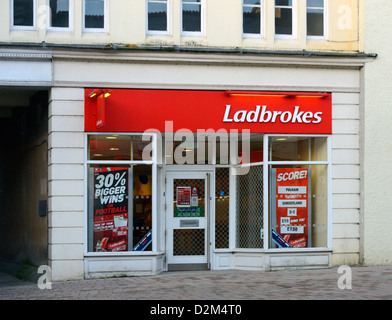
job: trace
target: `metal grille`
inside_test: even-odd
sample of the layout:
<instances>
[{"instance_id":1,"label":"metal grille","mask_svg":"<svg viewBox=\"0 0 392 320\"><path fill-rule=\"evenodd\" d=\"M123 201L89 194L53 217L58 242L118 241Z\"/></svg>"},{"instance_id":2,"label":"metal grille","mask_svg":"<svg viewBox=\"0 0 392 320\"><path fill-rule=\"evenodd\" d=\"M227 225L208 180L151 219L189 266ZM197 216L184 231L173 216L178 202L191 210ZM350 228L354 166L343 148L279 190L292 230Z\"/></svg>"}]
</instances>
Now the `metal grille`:
<instances>
[{"instance_id":1,"label":"metal grille","mask_svg":"<svg viewBox=\"0 0 392 320\"><path fill-rule=\"evenodd\" d=\"M229 174L230 168L216 168L216 181L215 208L215 248L229 248Z\"/></svg>"},{"instance_id":2,"label":"metal grille","mask_svg":"<svg viewBox=\"0 0 392 320\"><path fill-rule=\"evenodd\" d=\"M263 241L261 238L261 230L263 227L263 166L253 166L252 167L240 169L241 170L250 170L246 175L244 171L237 176L237 248L263 248Z\"/></svg>"},{"instance_id":3,"label":"metal grille","mask_svg":"<svg viewBox=\"0 0 392 320\"><path fill-rule=\"evenodd\" d=\"M173 256L181 256L185 255L189 256L198 255L205 255L205 229L173 229Z\"/></svg>"}]
</instances>

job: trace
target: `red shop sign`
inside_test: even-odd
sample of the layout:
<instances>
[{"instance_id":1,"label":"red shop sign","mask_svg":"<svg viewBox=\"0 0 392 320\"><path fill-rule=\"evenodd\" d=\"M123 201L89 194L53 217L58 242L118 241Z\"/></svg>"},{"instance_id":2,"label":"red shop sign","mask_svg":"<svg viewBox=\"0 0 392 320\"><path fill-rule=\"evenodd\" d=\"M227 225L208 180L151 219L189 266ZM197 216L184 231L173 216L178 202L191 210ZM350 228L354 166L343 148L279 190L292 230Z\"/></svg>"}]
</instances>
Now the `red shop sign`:
<instances>
[{"instance_id":1,"label":"red shop sign","mask_svg":"<svg viewBox=\"0 0 392 320\"><path fill-rule=\"evenodd\" d=\"M174 132L188 130L194 132L211 129L216 131L222 129L229 131L233 129L241 131L247 129L254 133L297 133L330 134L332 130L332 106L330 93L288 92L261 92L227 91L168 90L118 89L111 90L111 96L105 101L105 114L100 116L105 118L105 126L98 127L97 101L88 97L93 89L85 89L85 131L92 132L143 132L149 129L153 129L162 132ZM167 125L168 121L172 125Z\"/></svg>"}]
</instances>

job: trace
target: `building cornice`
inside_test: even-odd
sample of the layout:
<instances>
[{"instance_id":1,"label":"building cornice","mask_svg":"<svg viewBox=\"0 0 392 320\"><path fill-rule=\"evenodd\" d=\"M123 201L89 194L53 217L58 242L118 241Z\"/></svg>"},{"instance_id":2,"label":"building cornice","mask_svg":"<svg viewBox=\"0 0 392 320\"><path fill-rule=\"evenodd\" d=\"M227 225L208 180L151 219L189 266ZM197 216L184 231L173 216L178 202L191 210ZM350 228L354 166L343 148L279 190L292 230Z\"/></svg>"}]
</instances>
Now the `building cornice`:
<instances>
[{"instance_id":1,"label":"building cornice","mask_svg":"<svg viewBox=\"0 0 392 320\"><path fill-rule=\"evenodd\" d=\"M73 45L40 43L42 44L24 43L0 44L0 59L45 60L55 59L60 60L77 60L82 61L135 63L176 64L226 65L293 66L335 68L361 68L368 62L372 61L378 56L375 54L358 53L309 51L302 50L298 51L282 50L278 51L235 48L178 47L130 46L114 44L108 45Z\"/></svg>"}]
</instances>

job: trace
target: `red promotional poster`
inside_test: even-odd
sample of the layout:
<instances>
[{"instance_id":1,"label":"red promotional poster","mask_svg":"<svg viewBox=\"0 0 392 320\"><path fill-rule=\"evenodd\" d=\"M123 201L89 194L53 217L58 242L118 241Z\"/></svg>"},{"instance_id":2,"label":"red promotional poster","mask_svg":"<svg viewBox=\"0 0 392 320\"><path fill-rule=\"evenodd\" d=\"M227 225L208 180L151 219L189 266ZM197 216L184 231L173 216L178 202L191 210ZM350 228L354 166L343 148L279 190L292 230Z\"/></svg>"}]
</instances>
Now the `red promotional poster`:
<instances>
[{"instance_id":1,"label":"red promotional poster","mask_svg":"<svg viewBox=\"0 0 392 320\"><path fill-rule=\"evenodd\" d=\"M177 187L177 207L190 207L191 201L191 187Z\"/></svg>"},{"instance_id":2,"label":"red promotional poster","mask_svg":"<svg viewBox=\"0 0 392 320\"><path fill-rule=\"evenodd\" d=\"M93 211L94 232L93 239L96 252L105 252L128 251L128 168L101 168L94 168L94 213Z\"/></svg>"},{"instance_id":3,"label":"red promotional poster","mask_svg":"<svg viewBox=\"0 0 392 320\"><path fill-rule=\"evenodd\" d=\"M285 241L289 243L291 247L309 247L309 241L308 232L309 230L309 216L308 214L310 206L308 197L309 189L309 175L310 171L307 169L283 168L281 169L276 169L276 218L277 232Z\"/></svg>"}]
</instances>

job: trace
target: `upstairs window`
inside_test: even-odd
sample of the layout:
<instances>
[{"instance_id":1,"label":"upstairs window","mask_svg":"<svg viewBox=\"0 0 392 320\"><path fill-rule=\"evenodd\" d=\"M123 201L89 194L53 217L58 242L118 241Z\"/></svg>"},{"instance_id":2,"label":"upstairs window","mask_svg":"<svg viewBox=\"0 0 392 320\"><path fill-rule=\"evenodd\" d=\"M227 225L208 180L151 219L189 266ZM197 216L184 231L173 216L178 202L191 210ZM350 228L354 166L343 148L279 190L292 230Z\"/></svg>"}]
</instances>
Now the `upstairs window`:
<instances>
[{"instance_id":1,"label":"upstairs window","mask_svg":"<svg viewBox=\"0 0 392 320\"><path fill-rule=\"evenodd\" d=\"M11 29L28 30L36 30L36 4L37 6L36 0L11 0Z\"/></svg>"},{"instance_id":2,"label":"upstairs window","mask_svg":"<svg viewBox=\"0 0 392 320\"><path fill-rule=\"evenodd\" d=\"M58 30L69 30L71 27L71 4L73 4L73 0L48 0L48 3L50 10L48 10L48 25L49 29Z\"/></svg>"},{"instance_id":3,"label":"upstairs window","mask_svg":"<svg viewBox=\"0 0 392 320\"><path fill-rule=\"evenodd\" d=\"M203 35L204 31L204 14L205 0L182 0L182 35Z\"/></svg>"},{"instance_id":4,"label":"upstairs window","mask_svg":"<svg viewBox=\"0 0 392 320\"><path fill-rule=\"evenodd\" d=\"M151 34L160 34L169 32L169 0L148 0L147 7L148 14L147 19L148 23L148 27L147 32Z\"/></svg>"},{"instance_id":5,"label":"upstairs window","mask_svg":"<svg viewBox=\"0 0 392 320\"><path fill-rule=\"evenodd\" d=\"M108 24L108 0L84 0L83 5L84 5L83 10L83 32L107 32Z\"/></svg>"},{"instance_id":6,"label":"upstairs window","mask_svg":"<svg viewBox=\"0 0 392 320\"><path fill-rule=\"evenodd\" d=\"M277 39L292 39L296 37L296 0L275 0L275 35Z\"/></svg>"},{"instance_id":7,"label":"upstairs window","mask_svg":"<svg viewBox=\"0 0 392 320\"><path fill-rule=\"evenodd\" d=\"M326 23L325 12L326 0L307 0L307 35L308 39L322 39L326 37Z\"/></svg>"},{"instance_id":8,"label":"upstairs window","mask_svg":"<svg viewBox=\"0 0 392 320\"><path fill-rule=\"evenodd\" d=\"M243 0L243 33L244 37L261 37L263 34L263 17L264 13L263 10L262 1L258 0Z\"/></svg>"}]
</instances>

